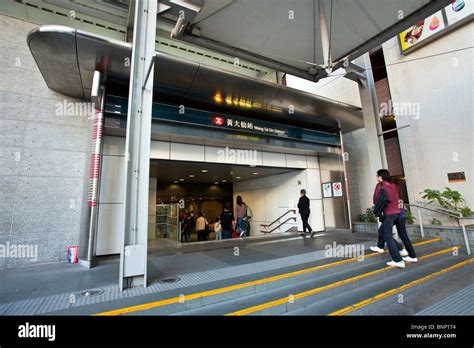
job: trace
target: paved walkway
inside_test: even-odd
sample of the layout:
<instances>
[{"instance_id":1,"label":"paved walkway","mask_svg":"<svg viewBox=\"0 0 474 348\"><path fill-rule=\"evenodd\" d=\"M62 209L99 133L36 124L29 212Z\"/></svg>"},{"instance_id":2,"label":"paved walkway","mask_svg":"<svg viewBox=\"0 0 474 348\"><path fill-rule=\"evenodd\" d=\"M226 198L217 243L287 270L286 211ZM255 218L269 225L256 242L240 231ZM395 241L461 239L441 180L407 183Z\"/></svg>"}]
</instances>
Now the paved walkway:
<instances>
[{"instance_id":1,"label":"paved walkway","mask_svg":"<svg viewBox=\"0 0 474 348\"><path fill-rule=\"evenodd\" d=\"M78 309L83 306L119 300L124 300L124 306L127 299L164 292L164 291L197 288L202 289L209 285L218 281L224 281L245 276L254 275L324 259L324 246L335 242L342 244L373 244L374 235L355 234L345 230L334 230L319 234L312 238L295 235L280 239L244 241L236 240L231 244L209 250L185 252L180 251L172 255L161 255L151 252L148 258L148 268L150 283L147 288L139 287L120 292L118 288L118 277L119 271L118 258L102 260L96 268L86 269L80 266L63 263L34 266L0 272L0 315L33 315L56 312L81 313ZM92 297L84 297L79 294L86 289L100 289L102 293ZM158 280L171 277L179 277L180 281L172 283L163 283Z\"/></svg>"}]
</instances>

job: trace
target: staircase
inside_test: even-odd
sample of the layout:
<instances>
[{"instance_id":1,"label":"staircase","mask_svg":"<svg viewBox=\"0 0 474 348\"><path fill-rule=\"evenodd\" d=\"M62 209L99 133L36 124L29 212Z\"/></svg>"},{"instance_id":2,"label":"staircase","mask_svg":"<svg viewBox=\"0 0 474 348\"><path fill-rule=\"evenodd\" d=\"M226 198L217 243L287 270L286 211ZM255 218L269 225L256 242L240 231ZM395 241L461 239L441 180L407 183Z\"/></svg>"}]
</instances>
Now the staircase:
<instances>
[{"instance_id":1,"label":"staircase","mask_svg":"<svg viewBox=\"0 0 474 348\"><path fill-rule=\"evenodd\" d=\"M280 229L280 227L286 224L291 221L295 222L296 224L297 219L295 213L296 215L296 209L290 209L269 224L260 224L261 229L260 233L268 234ZM287 231L282 231L285 232L291 230L295 226L291 226ZM282 221L280 220L285 219Z\"/></svg>"},{"instance_id":2,"label":"staircase","mask_svg":"<svg viewBox=\"0 0 474 348\"><path fill-rule=\"evenodd\" d=\"M326 258L290 267L283 266L276 270L249 275L250 279L231 279L225 282L214 284L212 289L192 294L185 293L178 299L165 299L146 305L137 306L129 314L156 315L166 314L189 315L378 315L389 315L394 314L413 315L432 306L466 288L474 282L473 273L474 260L459 246L448 246L440 237L418 241L413 244L420 262L407 264L405 269L399 269L386 266L385 262L389 259L388 253L376 254L365 248L362 257ZM126 314L113 312L105 314Z\"/></svg>"}]
</instances>

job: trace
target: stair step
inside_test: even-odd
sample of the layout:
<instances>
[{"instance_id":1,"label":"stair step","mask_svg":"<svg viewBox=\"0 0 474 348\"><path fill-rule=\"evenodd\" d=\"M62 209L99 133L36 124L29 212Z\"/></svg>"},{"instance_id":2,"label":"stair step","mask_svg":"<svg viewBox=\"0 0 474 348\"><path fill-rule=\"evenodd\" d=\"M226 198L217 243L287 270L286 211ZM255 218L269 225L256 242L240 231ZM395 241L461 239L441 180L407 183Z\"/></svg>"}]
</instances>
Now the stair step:
<instances>
[{"instance_id":1,"label":"stair step","mask_svg":"<svg viewBox=\"0 0 474 348\"><path fill-rule=\"evenodd\" d=\"M380 254L375 254L366 249L367 254L362 263L356 258L351 259L343 258L324 258L324 250L319 251L321 259L306 263L266 271L214 282L201 287L202 291L196 291L196 286L172 290L149 296L149 302L139 302L124 309L109 310L98 314L102 315L145 314L156 314L160 315L180 313L205 307L214 304L219 304L249 296L261 294L290 285L330 275L334 275L344 272L353 272L357 273L359 268L379 264L384 265L389 258L388 253ZM439 237L427 240L422 240L414 243L417 253L431 252L447 247ZM365 242L365 246L370 245Z\"/></svg>"},{"instance_id":2,"label":"stair step","mask_svg":"<svg viewBox=\"0 0 474 348\"><path fill-rule=\"evenodd\" d=\"M264 292L256 293L225 302L221 301L213 305L208 306L181 313L184 314L194 315L207 313L209 315L240 314L250 314L254 313L263 314L277 314L286 313L288 305L294 309L298 306L310 305L315 300L323 300L329 296L336 294L344 289L347 291L354 289L379 279L385 279L391 277L393 272L399 271L385 266L386 256L371 262L359 262L356 267L341 270L323 275L319 273L313 273L310 278L299 282L293 282L286 286L268 290ZM431 256L422 260L418 264L409 265L405 271L409 272L420 267L423 264L434 262L438 259L446 257L452 253L452 248L444 248L442 253L435 253L441 249L427 248L426 252L422 250L418 250L421 260L426 254ZM314 293L307 294L304 298L299 298L297 294L313 291L315 289ZM260 306L266 304L273 301L277 302L269 305ZM291 304L292 299L291 294L296 300ZM252 308L249 312L243 311Z\"/></svg>"},{"instance_id":3,"label":"stair step","mask_svg":"<svg viewBox=\"0 0 474 348\"><path fill-rule=\"evenodd\" d=\"M422 292L425 287L430 286L443 279L447 276L453 276L465 270L464 266L456 269L437 277L432 276L441 270L457 265L471 259L464 255L454 257L447 257L420 267L418 272L403 272L384 281L379 281L367 284L353 291L339 294L328 300L328 299L294 311L287 313L291 315L364 315L375 314L380 309L396 303L403 302L405 297ZM351 310L351 306L358 306L358 310ZM417 284L410 287L406 285L415 283ZM397 293L396 289L401 289Z\"/></svg>"}]
</instances>

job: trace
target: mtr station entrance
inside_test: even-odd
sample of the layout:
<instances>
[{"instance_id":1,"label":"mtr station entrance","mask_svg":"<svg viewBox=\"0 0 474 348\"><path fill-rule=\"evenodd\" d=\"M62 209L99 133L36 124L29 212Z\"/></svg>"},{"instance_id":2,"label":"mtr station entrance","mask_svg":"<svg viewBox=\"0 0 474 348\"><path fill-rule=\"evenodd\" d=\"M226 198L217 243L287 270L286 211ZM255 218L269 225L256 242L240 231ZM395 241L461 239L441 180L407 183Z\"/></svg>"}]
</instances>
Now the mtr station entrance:
<instances>
[{"instance_id":1,"label":"mtr station entrance","mask_svg":"<svg viewBox=\"0 0 474 348\"><path fill-rule=\"evenodd\" d=\"M204 213L210 222L227 201L234 210L236 198L239 194L253 211L248 238L302 231L302 224L295 208L301 189L305 189L311 205L310 225L316 232L334 228L350 228L348 184L344 172L342 134L364 128L363 109L255 77L245 76L160 52L147 52L152 61L135 76L141 81L133 81L133 44L68 27L45 25L34 30L27 36L29 48L49 88L69 97L92 102L95 108L91 146L90 176L84 180L86 210L82 216L79 243L79 258L85 267L92 267L97 256L120 254L120 288L146 284L146 267L147 253L150 249L175 248L181 246L179 218L183 212ZM361 93L369 98L369 88L361 84ZM143 97L137 105L136 95Z\"/></svg>"},{"instance_id":2,"label":"mtr station entrance","mask_svg":"<svg viewBox=\"0 0 474 348\"><path fill-rule=\"evenodd\" d=\"M179 105L153 103L153 117L150 162L148 245L149 250L179 247L183 242L183 215L191 215L195 220L201 212L211 226L207 240L215 242L216 236L212 229L213 224L228 204L234 213L236 196L241 196L252 212L247 237L295 233L302 230L302 223L296 208L300 190L305 189L311 201L310 224L315 231L323 231L327 228L348 228L349 224L344 196L323 198L322 182L344 182L339 135L324 131L296 127L286 124L218 112L188 108L181 115ZM123 189L119 183L123 182L125 141L127 98L109 94L105 99L104 126L100 192L98 196L97 256L120 253L120 229ZM189 243L197 243L198 236L193 229Z\"/></svg>"}]
</instances>

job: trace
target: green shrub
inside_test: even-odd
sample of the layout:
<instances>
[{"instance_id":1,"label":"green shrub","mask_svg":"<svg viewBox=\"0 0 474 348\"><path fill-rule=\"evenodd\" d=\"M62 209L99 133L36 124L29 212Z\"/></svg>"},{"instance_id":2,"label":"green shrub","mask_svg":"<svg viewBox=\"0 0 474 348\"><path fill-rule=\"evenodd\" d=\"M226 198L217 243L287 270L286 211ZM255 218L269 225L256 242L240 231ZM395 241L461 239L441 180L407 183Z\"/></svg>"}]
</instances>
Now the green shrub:
<instances>
[{"instance_id":1,"label":"green shrub","mask_svg":"<svg viewBox=\"0 0 474 348\"><path fill-rule=\"evenodd\" d=\"M427 189L421 192L422 198L428 200L429 204L436 202L443 208L462 214L462 216L467 217L472 216L473 212L470 208L466 206L465 201L460 192L453 190L452 191L449 187L445 187L445 191L441 192L439 190ZM452 217L448 218L453 222L459 224L459 219ZM458 206L462 203L464 203L463 207Z\"/></svg>"}]
</instances>

